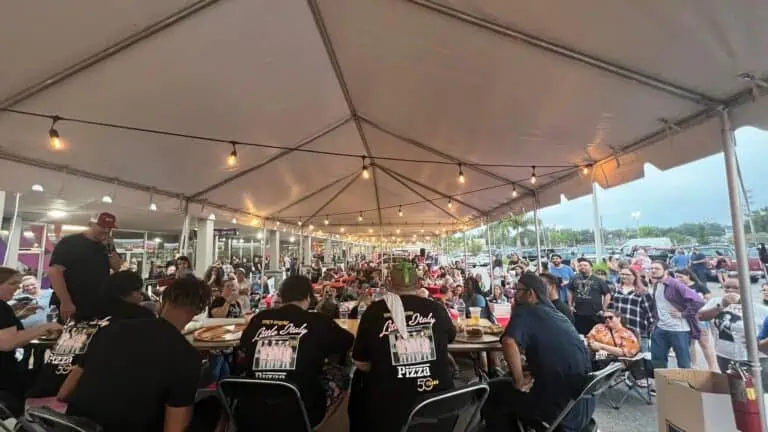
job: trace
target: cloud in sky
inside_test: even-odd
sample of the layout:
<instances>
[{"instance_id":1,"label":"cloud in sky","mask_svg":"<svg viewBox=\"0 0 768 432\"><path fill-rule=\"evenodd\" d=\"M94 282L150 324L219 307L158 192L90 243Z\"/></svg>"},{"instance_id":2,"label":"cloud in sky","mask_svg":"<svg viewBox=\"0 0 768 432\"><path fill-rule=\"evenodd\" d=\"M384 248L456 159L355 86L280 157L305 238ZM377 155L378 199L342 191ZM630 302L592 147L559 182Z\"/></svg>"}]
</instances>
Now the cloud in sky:
<instances>
[{"instance_id":1,"label":"cloud in sky","mask_svg":"<svg viewBox=\"0 0 768 432\"><path fill-rule=\"evenodd\" d=\"M647 165L644 178L616 187L598 192L598 203L604 228L613 229L630 227L636 224L630 213L641 212L640 224L664 227L674 226L687 222L714 222L730 225L731 221L723 155L719 153L663 172ZM752 209L768 207L768 132L749 127L736 130L737 154L746 188L751 197ZM593 228L592 196L588 195L562 204L542 209L540 217L545 225L577 229Z\"/></svg>"}]
</instances>

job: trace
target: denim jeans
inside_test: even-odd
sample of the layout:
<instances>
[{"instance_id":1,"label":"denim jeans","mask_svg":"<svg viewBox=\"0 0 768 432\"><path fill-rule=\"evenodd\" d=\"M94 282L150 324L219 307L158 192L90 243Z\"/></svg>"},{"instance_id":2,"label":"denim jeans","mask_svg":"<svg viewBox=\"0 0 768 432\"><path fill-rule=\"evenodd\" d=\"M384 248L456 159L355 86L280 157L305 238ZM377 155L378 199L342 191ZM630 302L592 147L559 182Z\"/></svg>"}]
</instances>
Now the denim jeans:
<instances>
[{"instance_id":1,"label":"denim jeans","mask_svg":"<svg viewBox=\"0 0 768 432\"><path fill-rule=\"evenodd\" d=\"M229 363L227 356L222 354L210 355L209 360L210 368L213 382L217 382L225 378L228 378L230 374L230 370Z\"/></svg>"},{"instance_id":2,"label":"denim jeans","mask_svg":"<svg viewBox=\"0 0 768 432\"><path fill-rule=\"evenodd\" d=\"M651 351L652 361L654 368L668 368L668 356L670 348L675 352L678 368L691 368L691 361L689 347L691 339L689 331L668 331L657 328L653 331L651 339Z\"/></svg>"},{"instance_id":3,"label":"denim jeans","mask_svg":"<svg viewBox=\"0 0 768 432\"><path fill-rule=\"evenodd\" d=\"M650 346L650 337L646 336L641 336L640 341L640 352L644 353L649 352Z\"/></svg>"}]
</instances>

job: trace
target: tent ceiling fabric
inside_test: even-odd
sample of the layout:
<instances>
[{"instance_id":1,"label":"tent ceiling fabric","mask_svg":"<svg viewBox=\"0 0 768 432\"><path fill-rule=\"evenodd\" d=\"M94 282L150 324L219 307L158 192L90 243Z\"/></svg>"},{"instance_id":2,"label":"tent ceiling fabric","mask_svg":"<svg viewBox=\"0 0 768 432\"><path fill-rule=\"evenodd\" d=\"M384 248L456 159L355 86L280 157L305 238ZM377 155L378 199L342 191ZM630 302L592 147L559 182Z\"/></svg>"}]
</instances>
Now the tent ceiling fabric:
<instances>
[{"instance_id":1,"label":"tent ceiling fabric","mask_svg":"<svg viewBox=\"0 0 768 432\"><path fill-rule=\"evenodd\" d=\"M78 216L103 207L100 196L117 193L113 210L137 228L168 227L180 220L181 197L192 199L191 214L204 218L212 211L222 220L268 217L295 222L316 215L309 223L326 231L386 235L434 232L533 208L530 165L536 168L538 201L542 207L591 193L591 181L610 188L642 177L645 162L664 170L720 151L718 105L729 106L734 126L768 127L767 97L752 98L750 83L738 76L748 72L760 78L768 73L768 4L755 0L701 0L632 2L627 0L589 0L589 6L554 1L516 2L501 0L333 0L286 1L246 0L140 2L120 5L89 0L74 0L41 9L22 2L6 6L0 18L0 57L13 60L0 71L0 106L47 114L282 147L278 149L238 145L238 167L226 167L230 144L62 122L57 125L67 151L53 152L46 145L50 120L0 111L0 189L24 192L23 209L45 220L45 207L65 209ZM136 42L55 81L44 81L134 35ZM362 156L371 151L374 179L361 179ZM33 182L45 185L46 193L36 197L26 195ZM145 38L139 30L164 21L168 25ZM154 187L160 212L146 211ZM601 161L589 175L580 174L578 166ZM468 182L456 181L460 161ZM389 158L451 163L444 164L398 161ZM341 152L353 157L324 155L316 152ZM190 10L181 20L167 21ZM520 197L512 198L513 183Z\"/></svg>"}]
</instances>

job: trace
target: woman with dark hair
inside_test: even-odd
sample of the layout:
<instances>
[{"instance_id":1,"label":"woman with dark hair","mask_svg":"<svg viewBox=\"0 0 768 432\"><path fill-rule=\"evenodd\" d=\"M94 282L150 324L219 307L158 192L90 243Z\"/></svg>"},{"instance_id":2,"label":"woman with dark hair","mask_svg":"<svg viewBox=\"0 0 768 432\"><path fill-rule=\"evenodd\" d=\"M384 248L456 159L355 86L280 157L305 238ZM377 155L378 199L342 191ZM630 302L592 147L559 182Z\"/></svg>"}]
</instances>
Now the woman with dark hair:
<instances>
[{"instance_id":1,"label":"woman with dark hair","mask_svg":"<svg viewBox=\"0 0 768 432\"><path fill-rule=\"evenodd\" d=\"M611 300L611 307L626 319L626 327L637 334L640 338L640 343L641 351L646 353L649 349L650 331L655 321L654 314L655 303L653 297L642 282L637 271L630 267L624 267L619 271L620 281Z\"/></svg>"},{"instance_id":2,"label":"woman with dark hair","mask_svg":"<svg viewBox=\"0 0 768 432\"><path fill-rule=\"evenodd\" d=\"M46 334L50 331L58 331L63 327L57 323L47 323L25 330L7 302L11 300L15 292L20 289L21 281L21 274L14 269L0 266L0 403L4 404L14 415L19 416L24 410L24 398L27 383L24 374L24 368L16 359L15 353L17 348L21 348L28 344L31 340L36 339Z\"/></svg>"},{"instance_id":3,"label":"woman with dark hair","mask_svg":"<svg viewBox=\"0 0 768 432\"><path fill-rule=\"evenodd\" d=\"M702 329L698 344L701 348L708 366L710 370L719 372L713 338L710 329L710 323L707 321L699 321L699 327ZM711 292L707 287L705 283L702 283L694 273L688 269L679 269L674 272L674 277L699 294L703 300L708 301L712 296ZM692 363L696 364L696 343L691 343L690 350Z\"/></svg>"},{"instance_id":4,"label":"woman with dark hair","mask_svg":"<svg viewBox=\"0 0 768 432\"><path fill-rule=\"evenodd\" d=\"M208 285L211 289L212 293L214 297L218 296L222 291L224 283L224 273L221 267L217 265L213 265L207 269L204 275L203 279Z\"/></svg>"},{"instance_id":5,"label":"woman with dark hair","mask_svg":"<svg viewBox=\"0 0 768 432\"><path fill-rule=\"evenodd\" d=\"M482 294L480 283L473 276L466 279L466 286L467 288L463 300L466 306L466 314L468 318L470 315L470 307L477 307L481 308L481 315L479 317L489 319L488 308L488 304L486 299Z\"/></svg>"}]
</instances>

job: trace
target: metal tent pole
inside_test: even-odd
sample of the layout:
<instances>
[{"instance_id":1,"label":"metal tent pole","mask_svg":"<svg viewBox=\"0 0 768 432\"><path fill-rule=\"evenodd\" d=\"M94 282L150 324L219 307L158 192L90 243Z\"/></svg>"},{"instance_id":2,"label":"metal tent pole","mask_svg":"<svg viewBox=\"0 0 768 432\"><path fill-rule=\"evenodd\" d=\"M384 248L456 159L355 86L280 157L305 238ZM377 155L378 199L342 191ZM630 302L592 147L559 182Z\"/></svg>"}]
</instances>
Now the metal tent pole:
<instances>
[{"instance_id":1,"label":"metal tent pole","mask_svg":"<svg viewBox=\"0 0 768 432\"><path fill-rule=\"evenodd\" d=\"M18 239L14 239L13 234L15 231L18 220L18 215L20 199L20 193L16 192L15 195L15 204L13 216L8 236L9 247L7 248L6 253L3 260L3 266L7 265L9 257L12 253L18 255L18 243L12 246L11 245L11 241L14 241L18 242ZM16 267L14 264L14 268Z\"/></svg>"},{"instance_id":2,"label":"metal tent pole","mask_svg":"<svg viewBox=\"0 0 768 432\"><path fill-rule=\"evenodd\" d=\"M469 269L468 263L467 260L467 247L466 228L463 232L464 253L464 262L465 274L465 278L468 277Z\"/></svg>"},{"instance_id":3,"label":"metal tent pole","mask_svg":"<svg viewBox=\"0 0 768 432\"><path fill-rule=\"evenodd\" d=\"M739 195L738 170L736 162L734 143L734 137L728 111L724 109L721 113L722 125L722 142L725 164L731 214L738 271L743 319L745 323L754 323L754 309L751 294L743 215ZM749 363L758 400L759 413L761 420L761 431L766 432L766 409L762 399L763 389L759 359L756 329L754 325L745 325L744 327Z\"/></svg>"},{"instance_id":4,"label":"metal tent pole","mask_svg":"<svg viewBox=\"0 0 768 432\"><path fill-rule=\"evenodd\" d=\"M491 250L491 233L490 235L491 229L490 224L488 219L486 217L486 238L488 245L489 264L488 268L489 280L489 285L491 285L490 289L492 289L493 281L493 265L494 257Z\"/></svg>"},{"instance_id":5,"label":"metal tent pole","mask_svg":"<svg viewBox=\"0 0 768 432\"><path fill-rule=\"evenodd\" d=\"M184 204L184 213L185 213L179 245L179 256L187 256L188 243L190 224L189 206L189 202L187 200Z\"/></svg>"},{"instance_id":6,"label":"metal tent pole","mask_svg":"<svg viewBox=\"0 0 768 432\"><path fill-rule=\"evenodd\" d=\"M534 199L533 197L534 205L534 225L536 238L537 254L537 264L538 272L541 273L542 271L541 240L540 237L540 232L538 212L539 203L538 200L538 195L534 190Z\"/></svg>"},{"instance_id":7,"label":"metal tent pole","mask_svg":"<svg viewBox=\"0 0 768 432\"><path fill-rule=\"evenodd\" d=\"M601 262L603 249L602 242L601 220L600 218L598 200L597 193L598 195L598 188L596 182L592 181L592 188L593 219L594 229L594 235L596 255L596 262L593 264L598 264Z\"/></svg>"}]
</instances>

